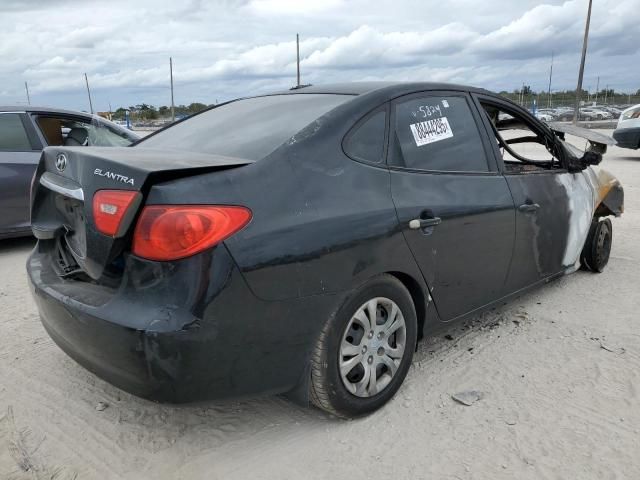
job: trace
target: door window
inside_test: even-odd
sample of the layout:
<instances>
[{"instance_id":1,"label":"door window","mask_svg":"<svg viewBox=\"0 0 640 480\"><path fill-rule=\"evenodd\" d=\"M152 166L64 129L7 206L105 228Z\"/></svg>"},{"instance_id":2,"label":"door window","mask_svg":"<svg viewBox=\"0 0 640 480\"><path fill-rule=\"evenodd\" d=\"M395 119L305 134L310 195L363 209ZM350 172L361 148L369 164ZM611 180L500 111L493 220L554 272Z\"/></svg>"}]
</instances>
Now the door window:
<instances>
[{"instance_id":1,"label":"door window","mask_svg":"<svg viewBox=\"0 0 640 480\"><path fill-rule=\"evenodd\" d=\"M554 141L550 140L523 115L515 110L507 109L499 105L481 100L483 110L491 125L494 140L504 163L505 173L523 173L562 168L561 167Z\"/></svg>"},{"instance_id":2,"label":"door window","mask_svg":"<svg viewBox=\"0 0 640 480\"><path fill-rule=\"evenodd\" d=\"M19 114L15 113L7 113L5 114L0 114L0 150L9 151L31 151L32 149L28 136Z\"/></svg>"},{"instance_id":3,"label":"door window","mask_svg":"<svg viewBox=\"0 0 640 480\"><path fill-rule=\"evenodd\" d=\"M38 116L37 123L49 146L129 146L133 141L123 132L119 132L111 128L105 123L98 120L86 121L77 118L42 116Z\"/></svg>"},{"instance_id":4,"label":"door window","mask_svg":"<svg viewBox=\"0 0 640 480\"><path fill-rule=\"evenodd\" d=\"M392 161L393 165L412 169L453 172L485 172L489 171L486 155L477 125L467 100L464 96L447 96L430 95L426 96L414 97L395 104L395 126Z\"/></svg>"}]
</instances>

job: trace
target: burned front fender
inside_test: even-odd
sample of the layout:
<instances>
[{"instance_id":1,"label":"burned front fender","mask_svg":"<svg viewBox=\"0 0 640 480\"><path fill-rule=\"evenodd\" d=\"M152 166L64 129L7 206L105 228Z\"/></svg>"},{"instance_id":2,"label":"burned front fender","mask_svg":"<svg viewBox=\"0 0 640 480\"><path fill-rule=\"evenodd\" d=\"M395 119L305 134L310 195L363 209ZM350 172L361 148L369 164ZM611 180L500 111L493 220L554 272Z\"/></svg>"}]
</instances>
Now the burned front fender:
<instances>
[{"instance_id":1,"label":"burned front fender","mask_svg":"<svg viewBox=\"0 0 640 480\"><path fill-rule=\"evenodd\" d=\"M598 218L611 215L618 217L624 212L624 191L622 186L618 179L614 177L611 173L603 169L596 169L591 169L595 177L594 185L595 189L596 207L594 216Z\"/></svg>"}]
</instances>

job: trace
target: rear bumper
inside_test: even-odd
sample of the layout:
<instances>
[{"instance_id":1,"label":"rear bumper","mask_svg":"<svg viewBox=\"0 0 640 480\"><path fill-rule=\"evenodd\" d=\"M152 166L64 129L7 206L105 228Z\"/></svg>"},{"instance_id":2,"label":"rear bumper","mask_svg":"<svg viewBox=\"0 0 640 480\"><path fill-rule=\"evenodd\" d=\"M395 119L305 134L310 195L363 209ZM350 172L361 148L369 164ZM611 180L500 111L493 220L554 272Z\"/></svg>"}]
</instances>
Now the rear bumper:
<instances>
[{"instance_id":1,"label":"rear bumper","mask_svg":"<svg viewBox=\"0 0 640 480\"><path fill-rule=\"evenodd\" d=\"M50 258L37 247L27 264L31 287L45 328L53 340L71 357L90 371L112 384L135 395L162 402L182 402L270 393L282 393L293 389L305 376L311 347L336 298L332 295L278 302L264 302L252 295L224 247L168 266L164 265L149 276L149 263L133 257L127 259L122 285L109 292L99 291L83 282L59 279L47 265Z\"/></svg>"},{"instance_id":2,"label":"rear bumper","mask_svg":"<svg viewBox=\"0 0 640 480\"><path fill-rule=\"evenodd\" d=\"M624 148L635 149L640 148L640 127L635 127L633 128L622 128L616 129L613 133L613 137L617 142L617 146Z\"/></svg>"}]
</instances>

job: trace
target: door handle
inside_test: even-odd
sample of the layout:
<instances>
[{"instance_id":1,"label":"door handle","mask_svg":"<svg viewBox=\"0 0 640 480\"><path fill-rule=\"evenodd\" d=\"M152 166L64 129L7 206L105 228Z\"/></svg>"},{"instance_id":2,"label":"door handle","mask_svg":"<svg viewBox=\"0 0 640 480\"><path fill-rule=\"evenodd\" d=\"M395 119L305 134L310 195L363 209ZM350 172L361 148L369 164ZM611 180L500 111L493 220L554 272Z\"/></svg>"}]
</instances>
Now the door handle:
<instances>
[{"instance_id":1,"label":"door handle","mask_svg":"<svg viewBox=\"0 0 640 480\"><path fill-rule=\"evenodd\" d=\"M409 228L414 230L423 229L439 225L441 222L441 217L432 217L434 218L418 219L414 219L409 222Z\"/></svg>"},{"instance_id":2,"label":"door handle","mask_svg":"<svg viewBox=\"0 0 640 480\"><path fill-rule=\"evenodd\" d=\"M525 204L518 206L518 210L525 213L532 213L537 211L540 207L540 205L536 203L532 204Z\"/></svg>"}]
</instances>

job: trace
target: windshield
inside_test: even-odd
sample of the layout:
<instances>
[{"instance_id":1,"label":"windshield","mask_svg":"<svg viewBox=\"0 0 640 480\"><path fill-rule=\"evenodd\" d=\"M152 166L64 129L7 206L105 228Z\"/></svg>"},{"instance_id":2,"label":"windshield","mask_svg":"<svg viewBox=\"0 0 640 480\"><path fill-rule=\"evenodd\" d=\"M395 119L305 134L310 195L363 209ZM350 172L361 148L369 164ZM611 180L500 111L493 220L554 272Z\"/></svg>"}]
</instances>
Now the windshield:
<instances>
[{"instance_id":1,"label":"windshield","mask_svg":"<svg viewBox=\"0 0 640 480\"><path fill-rule=\"evenodd\" d=\"M143 140L138 145L144 148L176 149L256 160L263 158L313 121L339 105L354 97L347 95L321 94L285 94L244 99L225 104L181 122Z\"/></svg>"}]
</instances>

